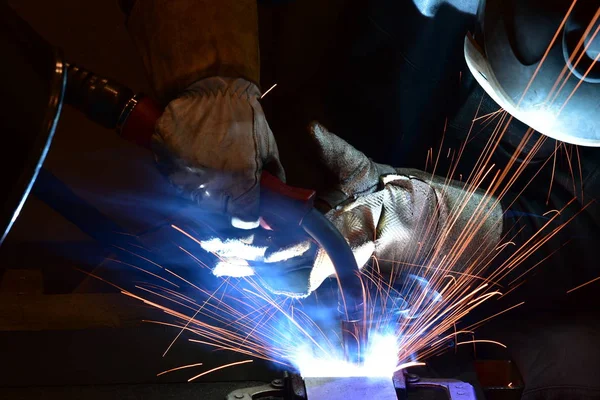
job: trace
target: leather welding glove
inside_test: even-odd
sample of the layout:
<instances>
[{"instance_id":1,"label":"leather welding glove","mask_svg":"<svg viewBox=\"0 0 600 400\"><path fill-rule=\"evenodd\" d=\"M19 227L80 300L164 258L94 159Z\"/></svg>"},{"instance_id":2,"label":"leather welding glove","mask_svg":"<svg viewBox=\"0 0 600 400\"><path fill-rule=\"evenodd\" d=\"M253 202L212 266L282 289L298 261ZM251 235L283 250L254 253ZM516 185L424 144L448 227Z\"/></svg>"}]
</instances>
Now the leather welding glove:
<instances>
[{"instance_id":1,"label":"leather welding glove","mask_svg":"<svg viewBox=\"0 0 600 400\"><path fill-rule=\"evenodd\" d=\"M421 171L406 169L397 169L371 161L362 153L317 123L310 125L310 135L323 166L338 181L328 190L319 194L319 199L330 207L326 216L346 238L361 269L372 259L376 259L379 272L388 276L417 265L434 265L439 268L462 269L485 258L499 241L502 230L502 210L495 200L479 191L466 191L461 183L443 179ZM254 268L239 256L245 252L237 252L236 260L246 267L242 276L257 274L274 293L295 297L306 296L319 287L326 278L334 275L334 268L327 254L305 238L281 250L264 245L262 252L277 262L270 262L264 258ZM229 263L236 240L214 245L210 250L221 255L218 275L228 275L228 268L235 270L235 262Z\"/></svg>"},{"instance_id":2,"label":"leather welding glove","mask_svg":"<svg viewBox=\"0 0 600 400\"><path fill-rule=\"evenodd\" d=\"M259 184L262 169L266 168L280 179L286 178L279 159L277 146L260 104L258 30L256 0L136 0L121 0L121 6L127 14L127 27L144 63L156 96L167 107L156 126L153 145L159 166L176 188L204 208L230 214L233 226L246 229L258 226Z\"/></svg>"},{"instance_id":3,"label":"leather welding glove","mask_svg":"<svg viewBox=\"0 0 600 400\"><path fill-rule=\"evenodd\" d=\"M158 122L153 143L159 165L174 186L199 205L230 215L234 226L245 229L258 227L259 212L260 177L263 167L267 166L272 173L284 181L285 176L278 158L278 150L273 136L258 100L260 93L256 85L242 79L207 78L193 84L176 99L170 102Z\"/></svg>"},{"instance_id":4,"label":"leather welding glove","mask_svg":"<svg viewBox=\"0 0 600 400\"><path fill-rule=\"evenodd\" d=\"M437 270L460 271L482 264L497 246L502 233L502 210L495 198L488 196L481 190L469 189L462 183L413 169L398 169L375 163L342 139L315 123L311 127L311 135L320 152L320 157L328 170L339 177L338 184L319 196L332 208L325 215L334 224L347 240L361 269L371 260L383 276L397 276L405 270L422 275L432 275L427 270L432 266ZM315 290L328 277L335 273L329 257L319 248L308 282L308 292Z\"/></svg>"}]
</instances>

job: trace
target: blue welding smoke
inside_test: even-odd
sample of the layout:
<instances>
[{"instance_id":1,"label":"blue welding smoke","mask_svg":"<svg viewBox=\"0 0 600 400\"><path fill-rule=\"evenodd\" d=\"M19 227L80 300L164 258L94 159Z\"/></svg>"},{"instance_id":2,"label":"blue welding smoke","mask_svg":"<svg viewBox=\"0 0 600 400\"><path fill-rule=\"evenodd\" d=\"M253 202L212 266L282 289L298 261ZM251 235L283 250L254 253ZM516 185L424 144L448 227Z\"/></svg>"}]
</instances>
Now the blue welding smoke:
<instances>
[{"instance_id":1,"label":"blue welding smoke","mask_svg":"<svg viewBox=\"0 0 600 400\"><path fill-rule=\"evenodd\" d=\"M271 358L281 365L292 365L305 376L391 376L398 363L398 356L403 338L402 326L419 318L431 303L442 301L440 294L431 288L427 279L414 275L406 275L397 280L395 292L384 300L369 304L369 338L362 367L347 363L341 344L338 305L337 286L333 279L326 283L312 296L301 301L291 301L282 296L268 295L268 302L252 296L256 289L251 283L261 279L230 279L209 310L216 314L208 320L216 326L225 326L251 341L258 340L272 351ZM224 279L216 279L211 268L198 268L198 260L208 266L215 265L218 260L215 256L203 250L197 243L172 229L172 218L155 223L153 228L133 235L85 201L47 171L42 171L34 190L36 195L86 233L100 242L108 252L115 255L114 267L120 271L129 270L129 274L118 273L111 276L115 283L132 284L131 273L139 272L140 268L164 278L172 279L172 275L165 275L166 268L210 293L219 288ZM175 211L175 218L197 222L189 230L195 235L201 235L203 229L218 229L218 225L229 224L192 206L193 216L183 211L177 198L171 203L146 201L143 206L156 212ZM239 324L229 321L222 304L229 295L236 298L247 296L248 316L257 308L267 310L264 318L254 318ZM164 281L146 272L134 280L139 286L153 289L165 285ZM135 195L113 196L109 201L116 205L121 201L125 210L135 199ZM182 294L191 287L178 283L177 291ZM189 314L185 307L169 304L172 308ZM198 304L208 300L196 292ZM227 307L243 308L243 303L235 302ZM415 298L423 299L416 305L411 303ZM130 282L116 282L120 278ZM414 361L410 354L406 361ZM275 303L280 308L273 312ZM195 292L189 289L187 295Z\"/></svg>"},{"instance_id":2,"label":"blue welding smoke","mask_svg":"<svg viewBox=\"0 0 600 400\"><path fill-rule=\"evenodd\" d=\"M171 227L172 222L182 222L199 221L214 227L228 223L214 214L206 213L176 196L165 195L158 198L137 193L113 193L109 196L93 196L93 204L80 195L87 192L78 189L76 192L46 169L42 169L32 191L34 195L98 243L98 254L78 251L68 248L53 247L59 257L78 263L82 269L91 271L99 264L103 257L111 260L103 262L103 270L115 269L117 273L110 275L115 284L125 284L132 280L142 279L152 283L157 279L148 273L140 273L142 269L154 274L162 273L159 265L177 271L185 270L194 272L190 279L205 283L208 289L219 284L208 270L199 269L186 254L180 250L180 246L197 247L191 240L174 231ZM208 264L213 262L213 256L205 252L198 252L197 256L202 258ZM110 210L110 214L106 214L99 209ZM202 230L201 226L195 226L196 230Z\"/></svg>"}]
</instances>

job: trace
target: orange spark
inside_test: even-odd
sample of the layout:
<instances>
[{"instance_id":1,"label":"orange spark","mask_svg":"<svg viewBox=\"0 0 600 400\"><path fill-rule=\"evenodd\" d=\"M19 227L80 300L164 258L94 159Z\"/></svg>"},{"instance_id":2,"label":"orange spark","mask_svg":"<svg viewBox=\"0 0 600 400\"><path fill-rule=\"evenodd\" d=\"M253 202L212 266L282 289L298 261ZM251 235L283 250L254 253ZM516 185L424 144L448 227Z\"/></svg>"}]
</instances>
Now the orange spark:
<instances>
[{"instance_id":1,"label":"orange spark","mask_svg":"<svg viewBox=\"0 0 600 400\"><path fill-rule=\"evenodd\" d=\"M272 90L277 86L277 83L273 84L264 94L262 94L260 98L262 99L263 98Z\"/></svg>"},{"instance_id":2,"label":"orange spark","mask_svg":"<svg viewBox=\"0 0 600 400\"><path fill-rule=\"evenodd\" d=\"M576 287L571 289L566 292L567 294L579 289L592 283L596 281L600 280L600 276L591 280Z\"/></svg>"},{"instance_id":3,"label":"orange spark","mask_svg":"<svg viewBox=\"0 0 600 400\"><path fill-rule=\"evenodd\" d=\"M425 366L426 364L427 363L414 361L415 362L409 362L398 365L394 371L395 372L411 367L418 366Z\"/></svg>"},{"instance_id":4,"label":"orange spark","mask_svg":"<svg viewBox=\"0 0 600 400\"><path fill-rule=\"evenodd\" d=\"M507 348L507 346L500 342L491 340L472 340L470 341L459 342L455 345L460 345L474 343L489 343L494 344L500 346L504 348Z\"/></svg>"},{"instance_id":5,"label":"orange spark","mask_svg":"<svg viewBox=\"0 0 600 400\"><path fill-rule=\"evenodd\" d=\"M241 361L239 362L235 362L211 369L195 376L187 380L190 382L202 376L206 375L215 371L227 368L234 366L253 362L254 361L250 359L250 360Z\"/></svg>"},{"instance_id":6,"label":"orange spark","mask_svg":"<svg viewBox=\"0 0 600 400\"><path fill-rule=\"evenodd\" d=\"M194 364L191 364L178 367L174 368L161 372L157 374L157 377L171 372L183 369L190 368L203 365L203 363L198 363Z\"/></svg>"}]
</instances>

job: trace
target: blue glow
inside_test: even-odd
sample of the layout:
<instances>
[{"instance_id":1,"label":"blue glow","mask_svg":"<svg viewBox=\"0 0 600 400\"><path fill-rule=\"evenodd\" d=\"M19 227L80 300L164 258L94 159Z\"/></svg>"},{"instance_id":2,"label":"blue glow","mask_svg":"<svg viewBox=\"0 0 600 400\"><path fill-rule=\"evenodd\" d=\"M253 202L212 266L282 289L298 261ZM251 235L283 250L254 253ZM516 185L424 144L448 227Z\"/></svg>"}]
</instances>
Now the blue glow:
<instances>
[{"instance_id":1,"label":"blue glow","mask_svg":"<svg viewBox=\"0 0 600 400\"><path fill-rule=\"evenodd\" d=\"M396 335L392 333L385 334L371 333L369 344L365 356L364 364L360 366L344 361L343 357L333 358L316 357L312 356L309 348L303 347L297 349L297 354L293 356L292 361L303 377L356 377L360 376L375 377L392 377L397 365L398 343Z\"/></svg>"}]
</instances>

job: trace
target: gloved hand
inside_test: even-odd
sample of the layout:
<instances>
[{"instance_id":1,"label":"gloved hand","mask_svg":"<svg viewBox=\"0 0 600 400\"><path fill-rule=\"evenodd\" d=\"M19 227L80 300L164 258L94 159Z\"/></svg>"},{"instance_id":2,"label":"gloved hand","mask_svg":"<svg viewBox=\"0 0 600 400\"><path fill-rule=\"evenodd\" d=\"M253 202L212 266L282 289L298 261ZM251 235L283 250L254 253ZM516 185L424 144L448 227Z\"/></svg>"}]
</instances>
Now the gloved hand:
<instances>
[{"instance_id":1,"label":"gloved hand","mask_svg":"<svg viewBox=\"0 0 600 400\"><path fill-rule=\"evenodd\" d=\"M260 171L265 167L282 180L284 176L275 142L259 102L260 61L258 41L258 20L256 0L119 0L127 16L127 28L142 59L156 98L168 107L159 121L154 138L154 146L160 166L175 186L202 206L231 214L234 225L244 228L257 227Z\"/></svg>"},{"instance_id":2,"label":"gloved hand","mask_svg":"<svg viewBox=\"0 0 600 400\"><path fill-rule=\"evenodd\" d=\"M170 102L157 124L153 144L159 165L174 186L200 206L231 215L234 227L249 229L258 227L259 212L260 177L263 167L268 167L269 171L280 179L285 180L283 168L279 162L277 146L258 100L261 94L256 86L246 80L214 77L201 80L193 84L178 97Z\"/></svg>"},{"instance_id":3,"label":"gloved hand","mask_svg":"<svg viewBox=\"0 0 600 400\"><path fill-rule=\"evenodd\" d=\"M320 196L332 208L326 215L344 236L350 245L361 269L372 259L377 261L378 272L385 276L397 276L405 270L423 276L431 276L430 266L442 270L462 270L488 256L498 243L502 233L502 210L495 198L486 195L480 190L466 190L464 184L414 169L395 169L389 166L375 163L343 140L319 125L314 123L311 128L312 136L320 152L320 157L328 169L339 177L338 184ZM335 273L329 257L319 248L309 280L308 291L313 291L328 277ZM426 269L419 269L414 267L422 265Z\"/></svg>"},{"instance_id":4,"label":"gloved hand","mask_svg":"<svg viewBox=\"0 0 600 400\"><path fill-rule=\"evenodd\" d=\"M498 242L502 231L502 211L493 198L478 192L464 192L462 184L436 177L421 171L395 169L389 166L375 163L343 140L316 123L311 125L310 133L317 149L317 154L327 170L338 178L335 185L318 197L332 208L326 215L346 238L352 249L360 268L364 268L372 257L377 259L380 272L389 275L416 264L433 264L437 267L454 267L478 260L480 256L485 257ZM258 262L259 267L250 265L247 258L240 260L247 251L234 251L239 241L232 239L228 241L203 242L203 247L219 255L221 260L215 273L219 275L232 275L226 271L237 262L244 264L244 271L237 276L259 275L273 292L298 297L307 296L335 272L329 258L322 249L313 250L316 246L306 239L280 251L276 248L262 247L262 256L251 261ZM257 245L252 239L243 244L253 248ZM457 247L463 246L463 252L453 251ZM237 255L234 261L230 255Z\"/></svg>"}]
</instances>

